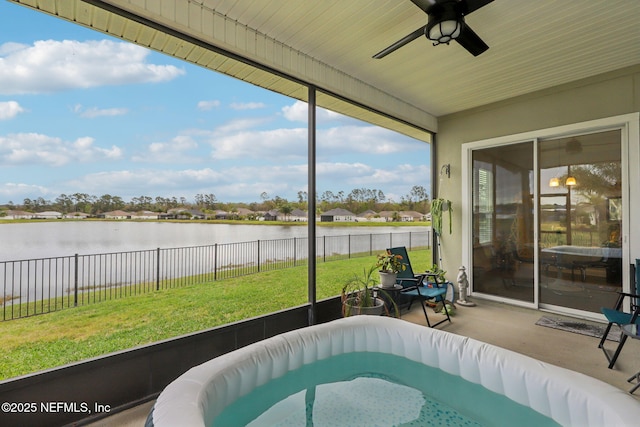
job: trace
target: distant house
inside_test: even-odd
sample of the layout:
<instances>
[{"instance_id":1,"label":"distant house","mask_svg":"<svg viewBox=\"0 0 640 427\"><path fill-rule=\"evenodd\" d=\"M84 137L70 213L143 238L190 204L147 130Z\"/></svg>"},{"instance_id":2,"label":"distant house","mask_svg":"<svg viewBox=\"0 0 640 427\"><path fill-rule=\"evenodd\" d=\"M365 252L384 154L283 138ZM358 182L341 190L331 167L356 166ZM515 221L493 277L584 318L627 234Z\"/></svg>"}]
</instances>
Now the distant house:
<instances>
[{"instance_id":1,"label":"distant house","mask_svg":"<svg viewBox=\"0 0 640 427\"><path fill-rule=\"evenodd\" d=\"M399 213L399 217L400 221L407 222L422 221L426 220L426 215L422 213L415 211L400 211Z\"/></svg>"},{"instance_id":2,"label":"distant house","mask_svg":"<svg viewBox=\"0 0 640 427\"><path fill-rule=\"evenodd\" d=\"M336 208L325 212L321 214L320 219L321 222L356 222L356 215L348 210L340 208Z\"/></svg>"},{"instance_id":3,"label":"distant house","mask_svg":"<svg viewBox=\"0 0 640 427\"><path fill-rule=\"evenodd\" d=\"M173 208L168 210L166 214L163 214L158 217L161 219L184 219L182 220L191 219L205 219L206 215L202 212L200 210L194 209L177 208Z\"/></svg>"},{"instance_id":4,"label":"distant house","mask_svg":"<svg viewBox=\"0 0 640 427\"><path fill-rule=\"evenodd\" d=\"M356 220L359 222L382 222L386 221L386 219L381 217L378 213L372 210L367 210L357 215Z\"/></svg>"},{"instance_id":5,"label":"distant house","mask_svg":"<svg viewBox=\"0 0 640 427\"><path fill-rule=\"evenodd\" d=\"M98 217L108 219L131 219L132 215L131 213L120 210L116 210L114 211L106 212L98 215Z\"/></svg>"},{"instance_id":6,"label":"distant house","mask_svg":"<svg viewBox=\"0 0 640 427\"><path fill-rule=\"evenodd\" d=\"M191 219L204 219L207 217L206 216L202 211L195 209L190 209L186 211L191 215Z\"/></svg>"},{"instance_id":7,"label":"distant house","mask_svg":"<svg viewBox=\"0 0 640 427\"><path fill-rule=\"evenodd\" d=\"M227 219L229 218L229 214L227 211L221 210L215 210L213 214L212 215L214 219L223 220Z\"/></svg>"},{"instance_id":8,"label":"distant house","mask_svg":"<svg viewBox=\"0 0 640 427\"><path fill-rule=\"evenodd\" d=\"M306 213L305 211L295 208L288 216L288 221L301 222L308 221L307 211Z\"/></svg>"},{"instance_id":9,"label":"distant house","mask_svg":"<svg viewBox=\"0 0 640 427\"><path fill-rule=\"evenodd\" d=\"M32 219L34 215L33 213L19 210L7 210L4 219Z\"/></svg>"},{"instance_id":10,"label":"distant house","mask_svg":"<svg viewBox=\"0 0 640 427\"><path fill-rule=\"evenodd\" d=\"M239 207L241 208L237 208L235 212L236 212L238 216L245 218L254 216L255 214L256 213L252 210L247 208Z\"/></svg>"},{"instance_id":11,"label":"distant house","mask_svg":"<svg viewBox=\"0 0 640 427\"><path fill-rule=\"evenodd\" d=\"M45 212L40 212L33 214L33 219L60 219L64 216L61 212L53 211L43 211Z\"/></svg>"},{"instance_id":12,"label":"distant house","mask_svg":"<svg viewBox=\"0 0 640 427\"><path fill-rule=\"evenodd\" d=\"M270 210L266 212L265 212L263 216L263 219L266 221L274 221L278 220L278 217L280 214L278 210Z\"/></svg>"},{"instance_id":13,"label":"distant house","mask_svg":"<svg viewBox=\"0 0 640 427\"><path fill-rule=\"evenodd\" d=\"M159 214L156 212L149 211L143 210L145 211L140 211L135 213L132 215L132 219L145 220L155 220L159 219Z\"/></svg>"},{"instance_id":14,"label":"distant house","mask_svg":"<svg viewBox=\"0 0 640 427\"><path fill-rule=\"evenodd\" d=\"M379 215L378 214L378 213L373 210L370 209L358 214L358 218L372 218Z\"/></svg>"},{"instance_id":15,"label":"distant house","mask_svg":"<svg viewBox=\"0 0 640 427\"><path fill-rule=\"evenodd\" d=\"M416 211L381 211L379 216L388 222L395 221L407 222L422 221L426 220L426 214L421 213Z\"/></svg>"},{"instance_id":16,"label":"distant house","mask_svg":"<svg viewBox=\"0 0 640 427\"><path fill-rule=\"evenodd\" d=\"M72 213L67 213L63 215L63 218L66 219L85 219L89 217L90 215L83 212L70 212Z\"/></svg>"},{"instance_id":17,"label":"distant house","mask_svg":"<svg viewBox=\"0 0 640 427\"><path fill-rule=\"evenodd\" d=\"M382 211L379 213L380 219L381 217L383 221L390 222L394 220L394 217L395 219L397 215L397 211Z\"/></svg>"},{"instance_id":18,"label":"distant house","mask_svg":"<svg viewBox=\"0 0 640 427\"><path fill-rule=\"evenodd\" d=\"M246 219L254 219L260 214L248 208L240 207L231 210L231 211L216 210L213 216L216 219L229 219L233 220Z\"/></svg>"}]
</instances>

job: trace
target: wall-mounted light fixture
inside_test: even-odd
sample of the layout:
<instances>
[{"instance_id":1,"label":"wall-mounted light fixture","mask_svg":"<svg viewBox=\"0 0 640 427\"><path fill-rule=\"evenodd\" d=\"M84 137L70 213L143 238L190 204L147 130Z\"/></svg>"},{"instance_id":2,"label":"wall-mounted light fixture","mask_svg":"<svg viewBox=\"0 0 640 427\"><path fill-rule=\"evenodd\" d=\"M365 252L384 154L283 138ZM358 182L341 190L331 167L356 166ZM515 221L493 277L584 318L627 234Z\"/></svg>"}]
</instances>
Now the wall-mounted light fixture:
<instances>
[{"instance_id":1,"label":"wall-mounted light fixture","mask_svg":"<svg viewBox=\"0 0 640 427\"><path fill-rule=\"evenodd\" d=\"M565 182L565 185L568 186L574 186L577 184L576 179L576 178L572 176L568 176Z\"/></svg>"},{"instance_id":2,"label":"wall-mounted light fixture","mask_svg":"<svg viewBox=\"0 0 640 427\"><path fill-rule=\"evenodd\" d=\"M559 178L555 178L555 177L550 179L549 184L550 187L558 187L560 185Z\"/></svg>"},{"instance_id":3,"label":"wall-mounted light fixture","mask_svg":"<svg viewBox=\"0 0 640 427\"><path fill-rule=\"evenodd\" d=\"M449 177L450 179L450 164L443 164L440 171L440 176L446 175L448 179Z\"/></svg>"}]
</instances>

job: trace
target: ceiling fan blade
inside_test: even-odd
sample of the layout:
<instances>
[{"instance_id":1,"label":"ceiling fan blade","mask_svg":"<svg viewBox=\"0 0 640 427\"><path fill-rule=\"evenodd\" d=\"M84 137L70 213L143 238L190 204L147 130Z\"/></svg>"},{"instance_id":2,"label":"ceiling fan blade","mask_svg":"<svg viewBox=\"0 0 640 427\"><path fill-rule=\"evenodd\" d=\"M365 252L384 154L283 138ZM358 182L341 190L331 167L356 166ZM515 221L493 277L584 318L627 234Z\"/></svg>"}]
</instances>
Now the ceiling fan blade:
<instances>
[{"instance_id":1,"label":"ceiling fan blade","mask_svg":"<svg viewBox=\"0 0 640 427\"><path fill-rule=\"evenodd\" d=\"M436 2L436 0L411 0L411 2L421 9L426 13L428 8L432 7Z\"/></svg>"},{"instance_id":2,"label":"ceiling fan blade","mask_svg":"<svg viewBox=\"0 0 640 427\"><path fill-rule=\"evenodd\" d=\"M462 0L460 3L461 11L465 16L482 7L492 2L494 0Z\"/></svg>"},{"instance_id":3,"label":"ceiling fan blade","mask_svg":"<svg viewBox=\"0 0 640 427\"><path fill-rule=\"evenodd\" d=\"M382 58L400 48L421 36L423 36L425 31L426 26L423 26L386 48L381 51L373 56L374 59L378 59Z\"/></svg>"},{"instance_id":4,"label":"ceiling fan blade","mask_svg":"<svg viewBox=\"0 0 640 427\"><path fill-rule=\"evenodd\" d=\"M477 56L486 51L489 47L468 25L464 25L461 33L455 40L468 51L475 56Z\"/></svg>"}]
</instances>

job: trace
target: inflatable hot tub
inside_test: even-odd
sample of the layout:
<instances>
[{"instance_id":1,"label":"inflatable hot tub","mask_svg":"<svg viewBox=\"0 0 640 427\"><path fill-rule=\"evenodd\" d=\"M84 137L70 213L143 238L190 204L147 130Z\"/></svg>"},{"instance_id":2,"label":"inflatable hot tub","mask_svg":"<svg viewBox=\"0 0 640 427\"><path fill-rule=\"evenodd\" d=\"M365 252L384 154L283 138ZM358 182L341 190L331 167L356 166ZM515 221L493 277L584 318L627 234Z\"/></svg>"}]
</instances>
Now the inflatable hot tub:
<instances>
[{"instance_id":1,"label":"inflatable hot tub","mask_svg":"<svg viewBox=\"0 0 640 427\"><path fill-rule=\"evenodd\" d=\"M147 420L147 425L156 427L195 426L209 427L216 425L216 418L229 406L257 388L310 364L351 353L369 354L378 353L401 357L428 369L435 368L503 396L553 420L560 425L585 427L634 426L640 425L640 403L623 391L603 382L576 372L548 364L514 352L468 338L389 317L355 316L282 334L213 359L188 371L173 382L160 394ZM393 366L386 366L387 370L393 371Z\"/></svg>"}]
</instances>

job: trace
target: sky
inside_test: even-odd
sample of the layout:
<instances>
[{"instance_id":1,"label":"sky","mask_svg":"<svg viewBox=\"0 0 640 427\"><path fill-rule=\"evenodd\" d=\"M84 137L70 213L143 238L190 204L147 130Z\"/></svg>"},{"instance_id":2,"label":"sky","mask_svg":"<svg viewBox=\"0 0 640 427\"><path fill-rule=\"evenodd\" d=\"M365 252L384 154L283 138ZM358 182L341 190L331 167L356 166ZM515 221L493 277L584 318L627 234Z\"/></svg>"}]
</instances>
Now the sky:
<instances>
[{"instance_id":1,"label":"sky","mask_svg":"<svg viewBox=\"0 0 640 427\"><path fill-rule=\"evenodd\" d=\"M259 202L262 194L294 201L300 191L307 191L307 105L301 102L145 48L140 47L66 21L1 0L0 5L0 203L22 204L25 198L54 200L62 194L84 193L99 197L105 194L122 197L125 202L140 196L185 198L192 203L196 194L213 194L221 202ZM430 149L428 144L321 108L317 113L317 192L345 192L360 188L382 190L388 200L399 202L416 184L430 190Z\"/></svg>"}]
</instances>

